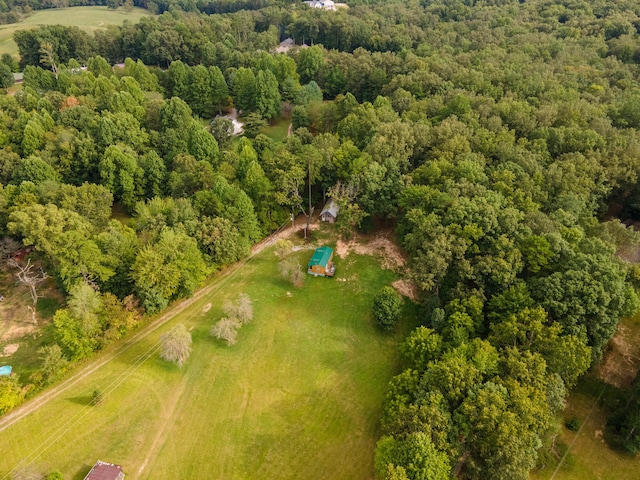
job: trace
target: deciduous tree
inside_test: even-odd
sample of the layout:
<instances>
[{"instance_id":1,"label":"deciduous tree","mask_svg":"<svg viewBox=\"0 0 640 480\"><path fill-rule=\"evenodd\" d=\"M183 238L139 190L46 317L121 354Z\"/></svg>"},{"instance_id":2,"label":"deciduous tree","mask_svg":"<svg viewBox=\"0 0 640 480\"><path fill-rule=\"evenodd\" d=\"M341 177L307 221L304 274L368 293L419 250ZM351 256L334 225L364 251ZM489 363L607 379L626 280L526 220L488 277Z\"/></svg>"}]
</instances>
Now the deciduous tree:
<instances>
[{"instance_id":1,"label":"deciduous tree","mask_svg":"<svg viewBox=\"0 0 640 480\"><path fill-rule=\"evenodd\" d=\"M184 325L178 324L169 331L161 336L161 350L160 357L165 360L177 364L180 368L185 364L189 357L191 352L192 339L191 334Z\"/></svg>"}]
</instances>

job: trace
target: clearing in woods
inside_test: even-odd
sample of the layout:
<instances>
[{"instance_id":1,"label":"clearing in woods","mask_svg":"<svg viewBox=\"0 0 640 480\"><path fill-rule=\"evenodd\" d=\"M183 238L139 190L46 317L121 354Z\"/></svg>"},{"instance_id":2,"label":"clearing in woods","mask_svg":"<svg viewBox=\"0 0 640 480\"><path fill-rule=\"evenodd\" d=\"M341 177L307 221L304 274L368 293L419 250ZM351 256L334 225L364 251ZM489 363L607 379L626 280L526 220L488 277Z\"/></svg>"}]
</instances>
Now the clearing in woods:
<instances>
[{"instance_id":1,"label":"clearing in woods","mask_svg":"<svg viewBox=\"0 0 640 480\"><path fill-rule=\"evenodd\" d=\"M0 25L0 54L7 53L18 56L18 48L13 39L14 31L29 29L45 25L76 26L89 33L99 29L105 28L109 25L120 25L126 20L134 24L139 22L143 17L151 15L146 9L135 7L131 12L127 12L123 9L111 10L104 6L88 6L84 7L75 7L56 9L49 9L37 11L19 23Z\"/></svg>"},{"instance_id":2,"label":"clearing in woods","mask_svg":"<svg viewBox=\"0 0 640 480\"><path fill-rule=\"evenodd\" d=\"M532 473L532 480L584 480L589 479L608 480L635 479L639 478L637 458L609 448L603 435L607 421L607 415L619 404L621 397L620 389L628 389L636 374L640 365L640 312L633 317L621 320L617 332L610 342L602 362L582 379L569 397L560 428L556 437L555 450L541 452L547 455L548 461L545 467ZM579 432L572 432L564 426L565 421L575 417L582 428ZM561 467L555 472L558 461L564 453L568 445L572 446Z\"/></svg>"},{"instance_id":3,"label":"clearing in woods","mask_svg":"<svg viewBox=\"0 0 640 480\"><path fill-rule=\"evenodd\" d=\"M190 478L369 479L373 477L373 455L384 394L391 376L398 371L397 344L408 322L390 336L375 329L369 313L373 297L382 286L391 284L398 276L391 270L381 269L377 258L352 253L344 259L336 258L337 279L307 277L304 286L297 290L280 278L274 252L268 248L241 267L214 279L212 286L171 320L39 408L7 427L0 436L0 478L28 471L48 472L56 469L64 472L67 478L82 479L97 458L123 465L125 473L139 479ZM254 301L254 320L239 331L238 343L230 347L208 335L209 328L222 316L221 307L225 299L234 299L243 291ZM185 324L193 334L193 353L183 369L158 359L158 337L177 323ZM104 399L101 405L90 406L92 391L101 390ZM304 249L294 253L304 266L311 251ZM407 303L405 313L408 318L411 308Z\"/></svg>"}]
</instances>

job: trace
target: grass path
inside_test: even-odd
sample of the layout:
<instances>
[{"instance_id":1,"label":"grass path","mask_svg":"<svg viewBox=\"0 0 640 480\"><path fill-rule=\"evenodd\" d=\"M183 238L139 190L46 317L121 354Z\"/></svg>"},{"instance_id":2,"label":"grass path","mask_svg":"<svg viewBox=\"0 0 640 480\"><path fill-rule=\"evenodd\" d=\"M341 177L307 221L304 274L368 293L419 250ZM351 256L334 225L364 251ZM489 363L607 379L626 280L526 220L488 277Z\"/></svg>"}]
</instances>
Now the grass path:
<instances>
[{"instance_id":1,"label":"grass path","mask_svg":"<svg viewBox=\"0 0 640 480\"><path fill-rule=\"evenodd\" d=\"M113 350L108 350L103 354L80 366L78 370L57 385L47 390L8 414L0 417L0 433L11 426L24 417L42 407L68 390L118 356L124 353L141 340L145 338L161 327L168 321L203 297L222 288L238 271L246 266L255 256L281 238L288 237L304 222L304 218L298 218L295 226L281 227L275 232L253 246L250 257L232 267L216 277L206 286L195 292L192 297L179 301L168 309L160 316Z\"/></svg>"}]
</instances>

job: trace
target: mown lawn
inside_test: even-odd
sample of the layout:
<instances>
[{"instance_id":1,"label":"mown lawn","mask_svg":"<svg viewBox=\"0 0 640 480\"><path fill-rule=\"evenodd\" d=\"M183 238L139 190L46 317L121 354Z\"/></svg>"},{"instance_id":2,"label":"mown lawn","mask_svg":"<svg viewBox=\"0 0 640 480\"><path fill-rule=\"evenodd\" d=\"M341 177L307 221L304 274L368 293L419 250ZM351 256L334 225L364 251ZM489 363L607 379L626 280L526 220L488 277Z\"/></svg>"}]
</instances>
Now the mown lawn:
<instances>
[{"instance_id":1,"label":"mown lawn","mask_svg":"<svg viewBox=\"0 0 640 480\"><path fill-rule=\"evenodd\" d=\"M28 29L43 25L53 25L76 26L85 31L91 32L109 25L121 25L126 19L132 23L138 23L142 17L150 15L150 13L145 9L135 7L131 12L127 12L123 9L111 10L104 6L94 6L90 7L74 7L59 9L49 9L37 11L19 23L14 24L0 25L0 54L9 53L14 56L18 56L18 49L13 39L13 32L20 30Z\"/></svg>"},{"instance_id":2,"label":"mown lawn","mask_svg":"<svg viewBox=\"0 0 640 480\"><path fill-rule=\"evenodd\" d=\"M0 478L28 469L47 472L57 468L69 478L82 479L96 459L119 463L130 478L247 479L369 479L373 477L373 454L381 405L389 379L396 372L396 344L402 333L384 334L374 328L369 314L372 295L395 278L392 272L379 269L376 259L351 254L344 260L337 259L337 276L332 279L308 277L302 289L295 289L280 279L273 251L267 249L234 274L215 278L210 292L178 316L53 401L0 434ZM240 330L238 343L230 347L210 337L207 332L220 315L223 301L245 291L254 300L255 320ZM193 330L193 355L182 369L158 359L157 347L160 334L179 322ZM94 390L102 391L104 403L93 407L88 403ZM303 266L311 255L311 249L296 253Z\"/></svg>"}]
</instances>

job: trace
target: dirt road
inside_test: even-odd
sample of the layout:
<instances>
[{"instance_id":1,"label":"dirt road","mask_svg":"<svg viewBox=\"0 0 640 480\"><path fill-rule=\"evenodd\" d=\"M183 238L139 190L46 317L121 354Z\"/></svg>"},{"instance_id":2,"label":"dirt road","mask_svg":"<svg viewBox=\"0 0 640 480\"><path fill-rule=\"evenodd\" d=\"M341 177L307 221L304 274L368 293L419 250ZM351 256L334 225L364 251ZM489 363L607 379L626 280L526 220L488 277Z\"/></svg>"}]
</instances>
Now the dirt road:
<instances>
[{"instance_id":1,"label":"dirt road","mask_svg":"<svg viewBox=\"0 0 640 480\"><path fill-rule=\"evenodd\" d=\"M280 239L288 237L306 224L306 217L302 216L295 220L295 225L287 224L252 247L251 254L248 258L230 267L218 275L207 285L194 293L192 297L176 302L161 315L114 349L103 353L90 360L77 371L60 383L33 398L4 416L0 417L0 432L5 430L23 418L45 405L112 360L155 331L181 312L214 290L219 284L221 280L230 276L239 271L256 255Z\"/></svg>"}]
</instances>

